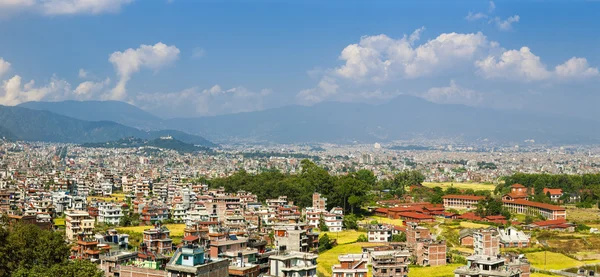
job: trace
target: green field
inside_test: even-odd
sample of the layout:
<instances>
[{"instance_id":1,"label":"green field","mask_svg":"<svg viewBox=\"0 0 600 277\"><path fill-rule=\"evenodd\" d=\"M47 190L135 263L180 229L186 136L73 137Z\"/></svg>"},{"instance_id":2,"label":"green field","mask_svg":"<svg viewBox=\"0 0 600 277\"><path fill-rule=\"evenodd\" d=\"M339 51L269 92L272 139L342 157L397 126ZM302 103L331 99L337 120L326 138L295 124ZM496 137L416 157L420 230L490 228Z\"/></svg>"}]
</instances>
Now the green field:
<instances>
[{"instance_id":1,"label":"green field","mask_svg":"<svg viewBox=\"0 0 600 277\"><path fill-rule=\"evenodd\" d=\"M345 244L357 241L358 237L362 234L366 235L366 233L364 232L358 232L354 230L344 230L346 231L338 232L321 232L318 237L322 237L325 233L326 234L328 235L330 239L336 239L338 244Z\"/></svg>"},{"instance_id":2,"label":"green field","mask_svg":"<svg viewBox=\"0 0 600 277\"><path fill-rule=\"evenodd\" d=\"M428 267L410 267L408 276L411 277L450 277L454 276L454 270L463 265L459 264L448 264L444 266Z\"/></svg>"},{"instance_id":3,"label":"green field","mask_svg":"<svg viewBox=\"0 0 600 277\"><path fill-rule=\"evenodd\" d=\"M449 187L454 187L458 189L466 189L481 190L494 191L496 186L496 185L492 184L478 183L472 182L474 183L466 183L444 182L424 182L423 185L427 187L433 188L434 187L440 187L444 189L446 189Z\"/></svg>"},{"instance_id":4,"label":"green field","mask_svg":"<svg viewBox=\"0 0 600 277\"><path fill-rule=\"evenodd\" d=\"M533 267L544 270L558 270L582 266L588 264L592 264L600 262L596 260L588 261L578 261L567 256L562 254L547 251L545 252L540 252L530 253L524 254L531 263Z\"/></svg>"}]
</instances>

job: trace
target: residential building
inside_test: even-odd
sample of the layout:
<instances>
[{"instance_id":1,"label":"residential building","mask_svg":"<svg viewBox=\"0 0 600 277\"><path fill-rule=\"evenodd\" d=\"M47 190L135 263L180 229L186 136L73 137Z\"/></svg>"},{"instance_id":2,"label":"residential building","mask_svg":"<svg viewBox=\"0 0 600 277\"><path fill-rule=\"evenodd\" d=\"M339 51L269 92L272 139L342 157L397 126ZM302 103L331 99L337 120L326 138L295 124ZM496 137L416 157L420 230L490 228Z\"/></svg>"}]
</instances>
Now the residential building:
<instances>
[{"instance_id":1,"label":"residential building","mask_svg":"<svg viewBox=\"0 0 600 277\"><path fill-rule=\"evenodd\" d=\"M340 263L332 266L332 277L366 277L368 272L367 263L367 256L364 254L346 254L344 255L339 255L338 259Z\"/></svg>"},{"instance_id":2,"label":"residential building","mask_svg":"<svg viewBox=\"0 0 600 277\"><path fill-rule=\"evenodd\" d=\"M302 225L298 224L291 224L287 225L277 225L273 227L275 243L276 249L282 249L288 251L309 252L309 239L307 235L307 231Z\"/></svg>"},{"instance_id":3,"label":"residential building","mask_svg":"<svg viewBox=\"0 0 600 277\"><path fill-rule=\"evenodd\" d=\"M65 230L66 238L71 241L77 238L77 234L93 235L94 228L95 224L95 220L90 217L89 213L84 211L74 210L65 211Z\"/></svg>"},{"instance_id":4,"label":"residential building","mask_svg":"<svg viewBox=\"0 0 600 277\"><path fill-rule=\"evenodd\" d=\"M105 205L98 208L98 218L97 216L98 222L100 222L106 224L115 225L119 225L122 217L123 217L122 209L120 205L115 204L111 204L109 205Z\"/></svg>"},{"instance_id":5,"label":"residential building","mask_svg":"<svg viewBox=\"0 0 600 277\"><path fill-rule=\"evenodd\" d=\"M525 248L530 246L530 237L522 231L518 230L511 226L507 228L498 228L498 231L500 247L507 248Z\"/></svg>"},{"instance_id":6,"label":"residential building","mask_svg":"<svg viewBox=\"0 0 600 277\"><path fill-rule=\"evenodd\" d=\"M317 261L318 255L309 253L289 251L290 252L283 252L269 257L269 266L270 270L268 276L285 277L294 277L298 276L307 277L317 277Z\"/></svg>"},{"instance_id":7,"label":"residential building","mask_svg":"<svg viewBox=\"0 0 600 277\"><path fill-rule=\"evenodd\" d=\"M410 252L406 250L405 251L393 250L386 251L374 251L370 253L372 269L372 277L408 277L408 273L409 271L408 266L410 263Z\"/></svg>"},{"instance_id":8,"label":"residential building","mask_svg":"<svg viewBox=\"0 0 600 277\"><path fill-rule=\"evenodd\" d=\"M163 227L157 227L152 229L144 230L143 235L143 242L148 249L153 252L163 254L167 253L172 251L172 240L170 237L170 231L166 227L162 226Z\"/></svg>"},{"instance_id":9,"label":"residential building","mask_svg":"<svg viewBox=\"0 0 600 277\"><path fill-rule=\"evenodd\" d=\"M534 216L540 215L547 219L553 220L558 219L566 219L566 208L550 204L536 202L525 200L521 200L517 199L513 200L509 200L503 199L503 206L513 213L529 215Z\"/></svg>"},{"instance_id":10,"label":"residential building","mask_svg":"<svg viewBox=\"0 0 600 277\"><path fill-rule=\"evenodd\" d=\"M455 277L475 276L498 277L530 277L530 264L525 258L519 257L503 257L499 255L497 256L473 255L468 257L467 258L467 265L458 268L454 271Z\"/></svg>"},{"instance_id":11,"label":"residential building","mask_svg":"<svg viewBox=\"0 0 600 277\"><path fill-rule=\"evenodd\" d=\"M560 198L563 196L563 192L562 189L558 188L544 188L543 190L543 194L546 195L548 195L553 202L559 202Z\"/></svg>"},{"instance_id":12,"label":"residential building","mask_svg":"<svg viewBox=\"0 0 600 277\"><path fill-rule=\"evenodd\" d=\"M393 232L393 226L384 224L372 224L367 226L367 232L368 242L390 242L392 238Z\"/></svg>"}]
</instances>

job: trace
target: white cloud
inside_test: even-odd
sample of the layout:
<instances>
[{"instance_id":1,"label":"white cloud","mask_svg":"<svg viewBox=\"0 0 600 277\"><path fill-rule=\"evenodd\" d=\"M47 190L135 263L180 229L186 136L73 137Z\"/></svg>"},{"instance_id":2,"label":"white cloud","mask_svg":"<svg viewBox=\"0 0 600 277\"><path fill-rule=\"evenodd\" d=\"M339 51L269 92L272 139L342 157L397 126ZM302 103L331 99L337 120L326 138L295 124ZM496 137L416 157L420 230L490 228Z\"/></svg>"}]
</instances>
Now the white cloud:
<instances>
[{"instance_id":1,"label":"white cloud","mask_svg":"<svg viewBox=\"0 0 600 277\"><path fill-rule=\"evenodd\" d=\"M299 92L296 97L299 102L307 105L316 103L321 102L337 94L339 86L336 82L336 80L328 76L324 76L318 84L316 88L306 89Z\"/></svg>"},{"instance_id":2,"label":"white cloud","mask_svg":"<svg viewBox=\"0 0 600 277\"><path fill-rule=\"evenodd\" d=\"M88 77L88 72L83 69L79 69L78 75L80 79L81 78L84 79Z\"/></svg>"},{"instance_id":3,"label":"white cloud","mask_svg":"<svg viewBox=\"0 0 600 277\"><path fill-rule=\"evenodd\" d=\"M271 89L263 89L257 92L253 91L241 86L235 87L228 89L224 89L218 84L206 89L200 89L196 87L189 88L178 92L164 93L146 93L138 94L132 101L138 106L166 117L209 115L254 111L263 109L263 101L265 97L271 94Z\"/></svg>"},{"instance_id":4,"label":"white cloud","mask_svg":"<svg viewBox=\"0 0 600 277\"><path fill-rule=\"evenodd\" d=\"M86 14L90 14L94 15L106 13L118 13L122 8L124 6L134 1L135 0L0 0L0 17L6 17L23 12L31 12L49 16L64 15Z\"/></svg>"},{"instance_id":5,"label":"white cloud","mask_svg":"<svg viewBox=\"0 0 600 277\"><path fill-rule=\"evenodd\" d=\"M518 23L520 19L520 17L519 15L515 15L513 16L506 18L508 19L503 20L498 17L495 17L493 21L494 21L498 29L502 31L508 31L512 29L512 24L514 23Z\"/></svg>"},{"instance_id":6,"label":"white cloud","mask_svg":"<svg viewBox=\"0 0 600 277\"><path fill-rule=\"evenodd\" d=\"M484 59L476 61L475 64L478 69L480 74L485 78L489 79L500 78L530 81L542 80L550 77L552 73L547 70L545 65L541 62L539 57L532 53L528 47L523 47L519 50L512 50L506 51L498 58L491 55Z\"/></svg>"},{"instance_id":7,"label":"white cloud","mask_svg":"<svg viewBox=\"0 0 600 277\"><path fill-rule=\"evenodd\" d=\"M47 0L42 2L43 13L50 15L61 15L84 14L118 13L123 6L133 2L133 0Z\"/></svg>"},{"instance_id":8,"label":"white cloud","mask_svg":"<svg viewBox=\"0 0 600 277\"><path fill-rule=\"evenodd\" d=\"M489 2L488 13L493 13L495 11L496 7L495 3L492 1Z\"/></svg>"},{"instance_id":9,"label":"white cloud","mask_svg":"<svg viewBox=\"0 0 600 277\"><path fill-rule=\"evenodd\" d=\"M451 80L449 86L445 87L436 87L430 88L427 92L422 95L422 97L432 102L444 104L455 104L476 105L482 102L483 98L481 94L473 90L465 88L460 86L453 80Z\"/></svg>"},{"instance_id":10,"label":"white cloud","mask_svg":"<svg viewBox=\"0 0 600 277\"><path fill-rule=\"evenodd\" d=\"M1 57L0 59L0 77L1 77L5 74L10 70L11 64L3 59Z\"/></svg>"},{"instance_id":11,"label":"white cloud","mask_svg":"<svg viewBox=\"0 0 600 277\"><path fill-rule=\"evenodd\" d=\"M585 58L581 58L573 57L564 63L555 67L555 71L558 77L563 78L582 78L595 77L600 75L598 68L594 68L589 66L587 61Z\"/></svg>"},{"instance_id":12,"label":"white cloud","mask_svg":"<svg viewBox=\"0 0 600 277\"><path fill-rule=\"evenodd\" d=\"M110 78L107 78L103 81L99 82L87 81L80 83L74 91L74 96L78 99L83 100L87 100L99 96L110 83Z\"/></svg>"},{"instance_id":13,"label":"white cloud","mask_svg":"<svg viewBox=\"0 0 600 277\"><path fill-rule=\"evenodd\" d=\"M136 49L129 48L123 52L118 51L111 54L109 60L115 68L119 77L117 84L110 94L105 95L105 99L120 100L126 98L126 84L130 79L132 74L139 71L142 68L148 68L156 71L165 66L171 64L178 59L180 51L177 47L173 45L169 46L161 42L154 45L142 45Z\"/></svg>"},{"instance_id":14,"label":"white cloud","mask_svg":"<svg viewBox=\"0 0 600 277\"><path fill-rule=\"evenodd\" d=\"M407 78L415 78L429 75L434 72L450 66L454 66L458 63L471 60L477 52L493 46L482 33L461 34L457 33L444 33L433 39L417 47L413 47L414 42L418 39L422 29L418 29L409 37L405 36L400 39L393 39L385 35L369 36L362 37L359 43L349 45L341 52L340 59L346 63L333 71L340 77L357 81L366 81L381 82L395 76L401 76Z\"/></svg>"},{"instance_id":15,"label":"white cloud","mask_svg":"<svg viewBox=\"0 0 600 277\"><path fill-rule=\"evenodd\" d=\"M204 49L197 47L193 49L192 54L192 58L197 59L204 57L206 55L206 51Z\"/></svg>"},{"instance_id":16,"label":"white cloud","mask_svg":"<svg viewBox=\"0 0 600 277\"><path fill-rule=\"evenodd\" d=\"M16 105L23 102L32 101L38 101L46 99L56 100L61 99L65 99L63 98L71 92L70 86L66 81L58 79L54 76L46 86L36 87L33 80L22 85L22 79L18 74L8 80L4 81L0 91L0 104L5 105Z\"/></svg>"},{"instance_id":17,"label":"white cloud","mask_svg":"<svg viewBox=\"0 0 600 277\"><path fill-rule=\"evenodd\" d=\"M476 21L482 19L484 19L488 17L486 14L480 12L478 13L469 12L465 19L469 21Z\"/></svg>"}]
</instances>

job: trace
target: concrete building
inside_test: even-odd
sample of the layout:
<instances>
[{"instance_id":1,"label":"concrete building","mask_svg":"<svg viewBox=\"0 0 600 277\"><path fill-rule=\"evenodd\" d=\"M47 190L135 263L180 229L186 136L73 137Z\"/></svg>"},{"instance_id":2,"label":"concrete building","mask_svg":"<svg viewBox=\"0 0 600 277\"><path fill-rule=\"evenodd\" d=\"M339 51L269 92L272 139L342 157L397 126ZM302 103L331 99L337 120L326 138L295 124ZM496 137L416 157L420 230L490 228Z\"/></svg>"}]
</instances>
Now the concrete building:
<instances>
[{"instance_id":1,"label":"concrete building","mask_svg":"<svg viewBox=\"0 0 600 277\"><path fill-rule=\"evenodd\" d=\"M366 254L347 254L343 255L339 255L338 259L340 263L332 266L332 277L350 277L348 276L357 277L366 277L368 272L367 263L368 260Z\"/></svg>"},{"instance_id":2,"label":"concrete building","mask_svg":"<svg viewBox=\"0 0 600 277\"><path fill-rule=\"evenodd\" d=\"M317 261L318 255L314 254L290 251L292 252L283 252L279 254L270 256L269 259L269 264L270 272L268 276L285 277L292 277L296 276L309 277L317 277Z\"/></svg>"},{"instance_id":3,"label":"concrete building","mask_svg":"<svg viewBox=\"0 0 600 277\"><path fill-rule=\"evenodd\" d=\"M497 230L493 229L481 229L474 232L473 235L473 239L474 255L494 256L499 253L499 238Z\"/></svg>"},{"instance_id":4,"label":"concrete building","mask_svg":"<svg viewBox=\"0 0 600 277\"><path fill-rule=\"evenodd\" d=\"M378 225L372 224L367 227L367 232L368 242L390 242L393 234L393 228L391 225L377 224Z\"/></svg>"},{"instance_id":5,"label":"concrete building","mask_svg":"<svg viewBox=\"0 0 600 277\"><path fill-rule=\"evenodd\" d=\"M372 275L374 277L408 277L408 273L409 271L408 266L410 263L410 257L411 255L409 251L387 250L389 251L375 251L371 252L370 257L371 255Z\"/></svg>"},{"instance_id":6,"label":"concrete building","mask_svg":"<svg viewBox=\"0 0 600 277\"><path fill-rule=\"evenodd\" d=\"M481 196L465 195L446 195L442 197L443 201L443 206L445 209L449 209L468 210L476 208L477 203L486 197Z\"/></svg>"},{"instance_id":7,"label":"concrete building","mask_svg":"<svg viewBox=\"0 0 600 277\"><path fill-rule=\"evenodd\" d=\"M516 199L511 200L509 199L503 198L503 206L513 213L529 215L534 216L540 215L547 219L551 220L562 219L566 219L566 209L563 207L550 204L535 202L526 200Z\"/></svg>"},{"instance_id":8,"label":"concrete building","mask_svg":"<svg viewBox=\"0 0 600 277\"><path fill-rule=\"evenodd\" d=\"M507 228L499 228L498 230L500 247L505 248L509 248L513 247L518 248L524 248L529 247L530 243L530 236L519 230L511 226Z\"/></svg>"},{"instance_id":9,"label":"concrete building","mask_svg":"<svg viewBox=\"0 0 600 277\"><path fill-rule=\"evenodd\" d=\"M273 227L275 242L276 249L282 249L288 251L309 252L309 239L307 235L307 230L302 227L304 226L297 224L292 225L277 225Z\"/></svg>"},{"instance_id":10,"label":"concrete building","mask_svg":"<svg viewBox=\"0 0 600 277\"><path fill-rule=\"evenodd\" d=\"M144 230L143 235L143 242L148 249L153 252L163 254L167 253L172 251L172 240L170 237L170 231L165 227L159 227L151 229Z\"/></svg>"},{"instance_id":11,"label":"concrete building","mask_svg":"<svg viewBox=\"0 0 600 277\"><path fill-rule=\"evenodd\" d=\"M98 218L97 216L98 221L105 224L118 225L120 224L120 221L123 216L122 210L120 206L115 204L111 204L109 205L105 205L98 208Z\"/></svg>"},{"instance_id":12,"label":"concrete building","mask_svg":"<svg viewBox=\"0 0 600 277\"><path fill-rule=\"evenodd\" d=\"M65 212L65 230L66 236L68 240L72 241L77 238L77 234L88 234L93 235L93 232L95 224L95 219L91 218L88 212L81 211L75 210L69 210Z\"/></svg>"},{"instance_id":13,"label":"concrete building","mask_svg":"<svg viewBox=\"0 0 600 277\"><path fill-rule=\"evenodd\" d=\"M182 277L228 277L229 275L228 269L229 265L229 261L225 259L208 259L205 254L204 248L193 245L178 248L169 262L166 266L166 269L169 277L173 276Z\"/></svg>"}]
</instances>

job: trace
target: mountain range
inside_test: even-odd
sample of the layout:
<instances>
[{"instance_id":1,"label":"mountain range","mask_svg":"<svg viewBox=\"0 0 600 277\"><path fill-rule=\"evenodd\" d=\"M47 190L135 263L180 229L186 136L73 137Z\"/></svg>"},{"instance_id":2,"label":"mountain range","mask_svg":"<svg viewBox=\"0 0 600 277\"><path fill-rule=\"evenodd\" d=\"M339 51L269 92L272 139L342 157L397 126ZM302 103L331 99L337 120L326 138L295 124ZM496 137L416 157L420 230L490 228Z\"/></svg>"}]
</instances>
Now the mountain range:
<instances>
[{"instance_id":1,"label":"mountain range","mask_svg":"<svg viewBox=\"0 0 600 277\"><path fill-rule=\"evenodd\" d=\"M0 106L0 136L10 139L14 139L30 141L38 141L72 143L84 143L114 141L126 137L134 137L144 139L153 139L169 135L184 142L198 145L212 147L214 144L200 136L192 135L176 130L161 130L145 131L124 125L111 121L104 120L100 121L90 121L74 118L44 110L29 109L17 106ZM88 115L81 115L82 118Z\"/></svg>"},{"instance_id":2,"label":"mountain range","mask_svg":"<svg viewBox=\"0 0 600 277\"><path fill-rule=\"evenodd\" d=\"M596 143L600 135L600 123L595 121L519 111L495 110L458 105L436 104L417 97L409 96L400 96L384 104L378 105L355 103L328 102L311 106L291 106L252 112L193 118L184 118L162 119L129 104L115 101L100 101L30 102L19 105L31 109L44 110L83 120L110 120L120 123L121 128L127 125L148 130L170 129L207 138L211 140L225 142L244 140L249 141L264 141L281 143L332 142L336 143L371 142L383 142L402 139L427 138L454 138L469 141L489 140L503 142L521 142L528 139L544 142L565 143ZM95 121L95 125L86 127L93 129L101 128L107 132L117 127L104 121ZM16 132L9 126L4 126L18 137L22 137L22 133ZM102 127L96 126L102 122Z\"/></svg>"}]
</instances>

